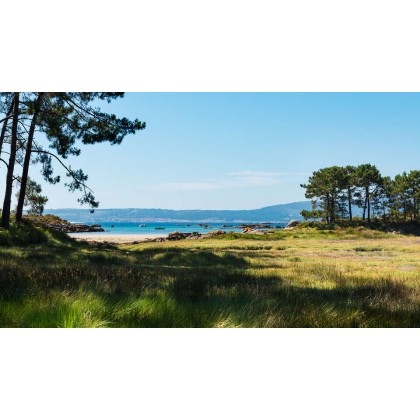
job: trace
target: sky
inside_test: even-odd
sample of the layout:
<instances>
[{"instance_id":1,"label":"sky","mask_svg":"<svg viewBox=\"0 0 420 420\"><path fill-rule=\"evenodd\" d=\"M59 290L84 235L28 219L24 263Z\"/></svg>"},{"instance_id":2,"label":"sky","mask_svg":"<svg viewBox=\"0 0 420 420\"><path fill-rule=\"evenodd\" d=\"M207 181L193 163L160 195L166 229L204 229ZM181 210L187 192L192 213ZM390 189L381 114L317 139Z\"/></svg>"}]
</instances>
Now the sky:
<instances>
[{"instance_id":1,"label":"sky","mask_svg":"<svg viewBox=\"0 0 420 420\"><path fill-rule=\"evenodd\" d=\"M147 122L147 129L126 137L121 145L102 144L83 146L81 156L67 159L73 169L81 167L89 174L88 185L93 189L101 208L232 209L254 209L266 206L304 200L304 190L300 187L316 169L333 165L357 165L363 163L374 163L384 175L394 176L404 170L419 169L420 153L420 94L412 93L130 93L102 108L106 111ZM62 183L54 186L43 183L43 191L50 198L46 208L78 208L77 195L68 192ZM41 182L38 169L31 168L30 176ZM57 166L57 174L65 175Z\"/></svg>"}]
</instances>

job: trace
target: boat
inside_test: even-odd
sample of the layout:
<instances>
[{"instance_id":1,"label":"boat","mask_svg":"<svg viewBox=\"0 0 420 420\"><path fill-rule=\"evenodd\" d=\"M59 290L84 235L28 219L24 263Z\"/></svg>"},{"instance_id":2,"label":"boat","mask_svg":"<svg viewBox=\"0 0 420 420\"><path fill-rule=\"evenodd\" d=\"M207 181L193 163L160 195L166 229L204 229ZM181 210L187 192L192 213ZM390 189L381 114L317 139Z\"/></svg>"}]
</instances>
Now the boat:
<instances>
[{"instance_id":1,"label":"boat","mask_svg":"<svg viewBox=\"0 0 420 420\"><path fill-rule=\"evenodd\" d=\"M139 225L139 227L147 227L147 225L146 224L143 224Z\"/></svg>"}]
</instances>

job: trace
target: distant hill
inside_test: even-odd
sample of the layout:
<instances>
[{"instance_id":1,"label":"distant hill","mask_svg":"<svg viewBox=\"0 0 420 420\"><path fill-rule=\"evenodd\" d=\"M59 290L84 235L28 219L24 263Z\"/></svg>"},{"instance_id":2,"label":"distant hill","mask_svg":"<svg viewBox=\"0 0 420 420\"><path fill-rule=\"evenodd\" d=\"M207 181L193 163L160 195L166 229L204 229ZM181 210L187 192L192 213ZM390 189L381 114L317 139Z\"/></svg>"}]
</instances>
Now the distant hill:
<instances>
[{"instance_id":1,"label":"distant hill","mask_svg":"<svg viewBox=\"0 0 420 420\"><path fill-rule=\"evenodd\" d=\"M98 209L93 213L86 209L49 209L45 210L44 214L52 214L72 222L90 223L111 222L210 222L286 222L292 219L302 219L299 213L304 209L311 210L311 203L308 201L276 205L253 210L179 210L157 209L140 209L136 208L114 209Z\"/></svg>"}]
</instances>

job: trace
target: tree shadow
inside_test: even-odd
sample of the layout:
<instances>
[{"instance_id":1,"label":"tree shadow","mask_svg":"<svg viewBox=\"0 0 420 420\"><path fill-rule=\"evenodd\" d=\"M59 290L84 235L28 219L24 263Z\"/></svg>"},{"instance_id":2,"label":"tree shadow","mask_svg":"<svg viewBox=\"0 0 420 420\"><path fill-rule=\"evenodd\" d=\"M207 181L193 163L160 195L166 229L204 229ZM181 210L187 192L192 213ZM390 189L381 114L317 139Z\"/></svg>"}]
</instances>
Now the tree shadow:
<instances>
[{"instance_id":1,"label":"tree shadow","mask_svg":"<svg viewBox=\"0 0 420 420\"><path fill-rule=\"evenodd\" d=\"M212 251L194 250L187 250L180 248L167 248L163 249L153 248L138 252L135 254L138 260L138 263L147 265L183 267L224 267L228 269L235 268L244 268L249 266L249 262L245 258L230 254L225 253L221 254Z\"/></svg>"},{"instance_id":2,"label":"tree shadow","mask_svg":"<svg viewBox=\"0 0 420 420\"><path fill-rule=\"evenodd\" d=\"M277 274L269 275L257 269L244 258L236 255L201 250L193 251L176 248L168 249L154 249L126 254L122 251L106 253L101 251L81 256L76 253L72 259L72 248L54 256L54 261L49 265L50 249L44 249L45 254L34 253L22 260L22 254L4 254L8 261L0 261L0 298L4 301L16 301L50 295L56 292L74 296L85 293L92 293L102 299L107 320L114 326L130 326L134 327L151 326L210 326L221 325L293 327L411 326L420 326L420 308L418 304L418 292L402 283L386 279L375 280L360 278L350 281L329 272L320 274L331 275L334 286L327 289L316 288L306 284L297 285ZM131 310L124 316L116 317L113 308L128 301L136 302L147 298L151 306L142 312Z\"/></svg>"}]
</instances>

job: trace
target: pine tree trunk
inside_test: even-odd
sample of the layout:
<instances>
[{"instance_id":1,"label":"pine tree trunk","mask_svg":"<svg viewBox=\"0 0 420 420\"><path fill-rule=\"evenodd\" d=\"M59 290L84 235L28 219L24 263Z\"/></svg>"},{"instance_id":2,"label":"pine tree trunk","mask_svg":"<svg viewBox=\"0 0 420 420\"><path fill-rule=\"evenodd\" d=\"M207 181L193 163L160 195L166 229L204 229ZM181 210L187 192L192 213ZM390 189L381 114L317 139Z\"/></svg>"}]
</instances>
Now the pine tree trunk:
<instances>
[{"instance_id":1,"label":"pine tree trunk","mask_svg":"<svg viewBox=\"0 0 420 420\"><path fill-rule=\"evenodd\" d=\"M29 131L25 157L23 167L21 181L20 190L17 207L16 214L16 221L20 222L22 221L24 202L26 194L26 189L27 185L29 168L33 142L34 134L35 130L40 107L43 95L42 93L39 93L37 99L35 103L35 107L34 112Z\"/></svg>"},{"instance_id":2,"label":"pine tree trunk","mask_svg":"<svg viewBox=\"0 0 420 420\"><path fill-rule=\"evenodd\" d=\"M367 207L368 221L370 224L370 209L371 211L370 206L370 200L369 191L367 188L366 193L367 203Z\"/></svg>"},{"instance_id":3,"label":"pine tree trunk","mask_svg":"<svg viewBox=\"0 0 420 420\"><path fill-rule=\"evenodd\" d=\"M365 220L367 204L367 196L365 196L365 199L363 209L363 220Z\"/></svg>"},{"instance_id":4,"label":"pine tree trunk","mask_svg":"<svg viewBox=\"0 0 420 420\"><path fill-rule=\"evenodd\" d=\"M11 142L9 163L6 180L6 184L4 201L2 211L2 215L1 226L4 228L9 229L10 225L11 199L12 195L13 183L13 178L14 166L16 157L17 135L18 124L19 112L19 94L18 92L14 94L14 108L12 124L12 129Z\"/></svg>"},{"instance_id":5,"label":"pine tree trunk","mask_svg":"<svg viewBox=\"0 0 420 420\"><path fill-rule=\"evenodd\" d=\"M348 189L348 201L349 217L350 221L352 221L352 205L351 200L352 202L351 197L352 199L351 193L351 189Z\"/></svg>"},{"instance_id":6,"label":"pine tree trunk","mask_svg":"<svg viewBox=\"0 0 420 420\"><path fill-rule=\"evenodd\" d=\"M13 109L14 103L12 99L12 102L8 111L7 116L4 120L2 128L0 135L0 158L1 156L2 148L6 132L8 122L9 118L13 111Z\"/></svg>"},{"instance_id":7,"label":"pine tree trunk","mask_svg":"<svg viewBox=\"0 0 420 420\"><path fill-rule=\"evenodd\" d=\"M326 219L327 223L330 223L330 201L328 193L326 196Z\"/></svg>"}]
</instances>

